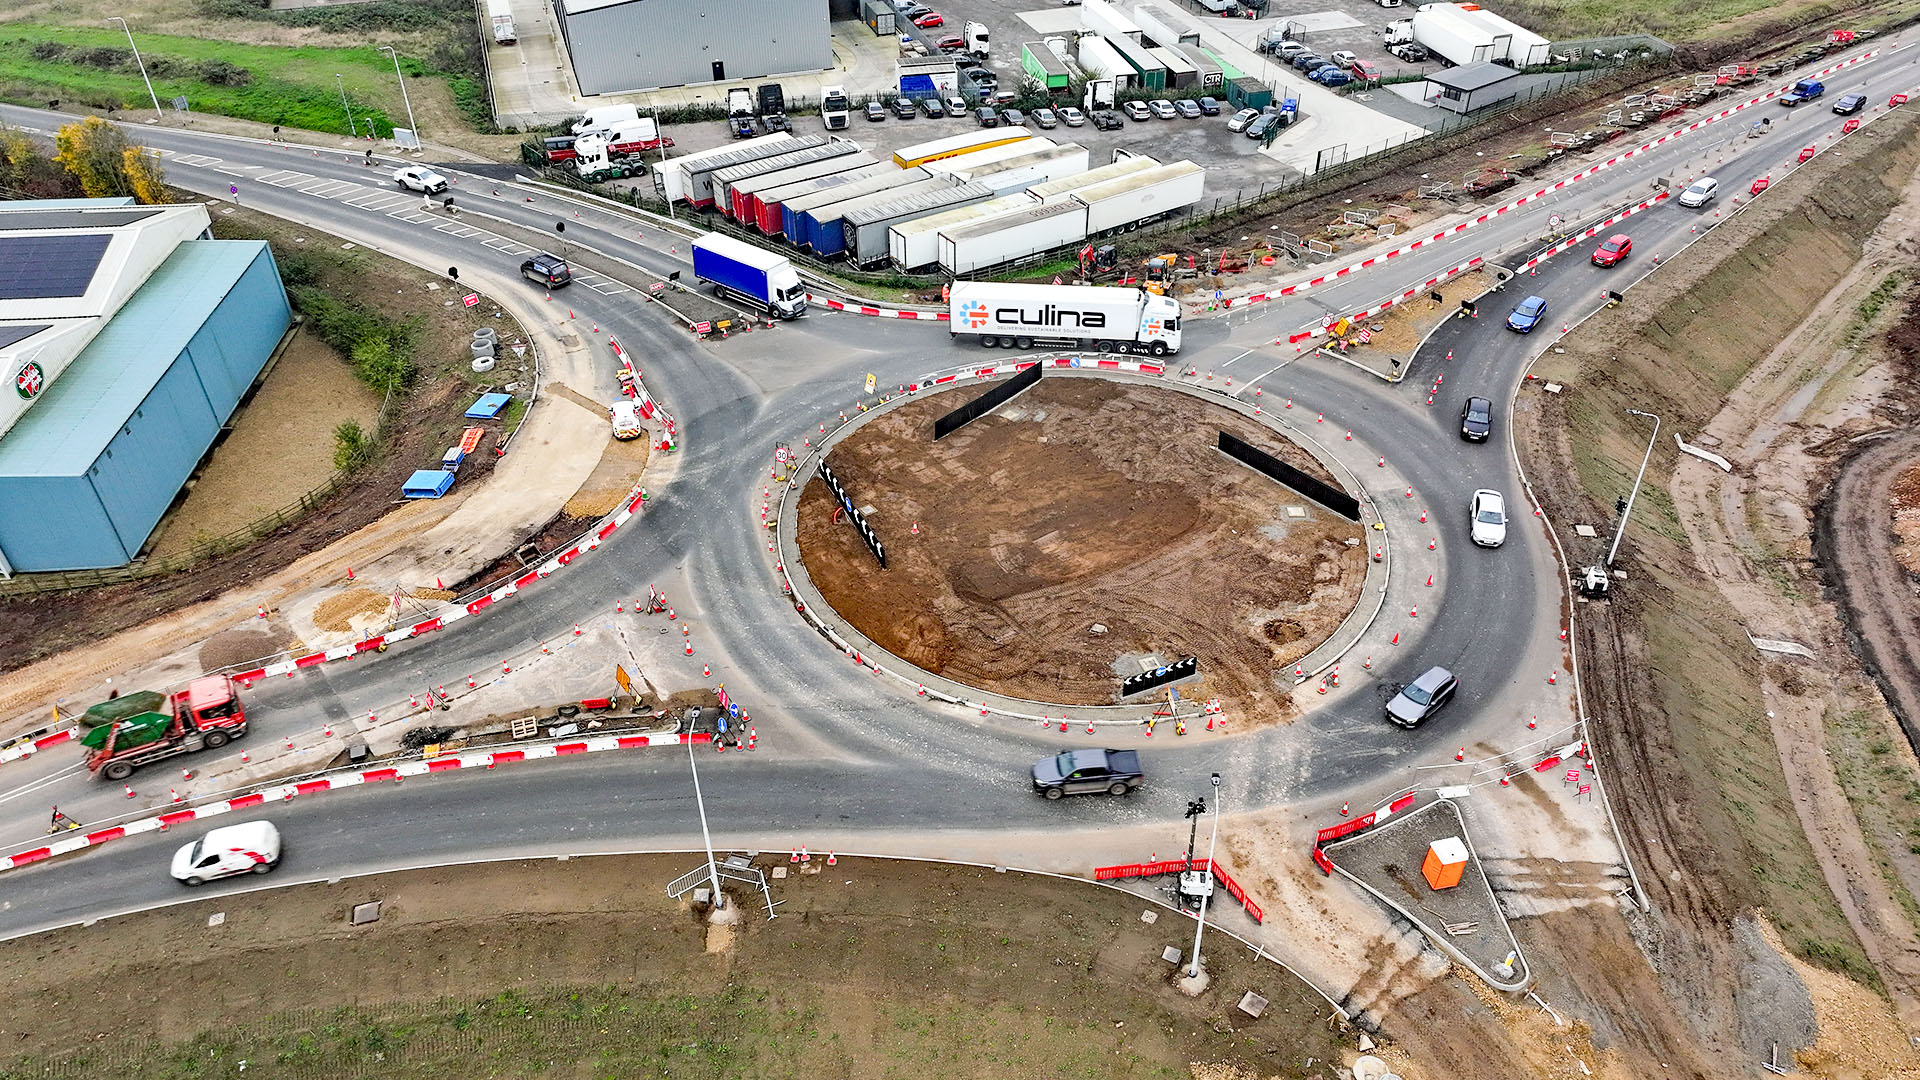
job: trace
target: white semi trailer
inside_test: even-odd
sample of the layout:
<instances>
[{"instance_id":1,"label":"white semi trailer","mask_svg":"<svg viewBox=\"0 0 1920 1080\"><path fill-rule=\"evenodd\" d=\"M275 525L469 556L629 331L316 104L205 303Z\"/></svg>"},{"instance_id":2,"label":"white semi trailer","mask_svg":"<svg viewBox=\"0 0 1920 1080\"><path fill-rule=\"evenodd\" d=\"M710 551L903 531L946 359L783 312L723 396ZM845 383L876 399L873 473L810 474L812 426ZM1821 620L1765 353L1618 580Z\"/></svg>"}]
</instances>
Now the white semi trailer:
<instances>
[{"instance_id":1,"label":"white semi trailer","mask_svg":"<svg viewBox=\"0 0 1920 1080\"><path fill-rule=\"evenodd\" d=\"M957 281L950 291L950 333L956 338L974 338L987 347L1030 349L1036 346L1085 347L1102 352L1135 352L1163 356L1180 350L1179 304L1174 299L1131 288Z\"/></svg>"}]
</instances>

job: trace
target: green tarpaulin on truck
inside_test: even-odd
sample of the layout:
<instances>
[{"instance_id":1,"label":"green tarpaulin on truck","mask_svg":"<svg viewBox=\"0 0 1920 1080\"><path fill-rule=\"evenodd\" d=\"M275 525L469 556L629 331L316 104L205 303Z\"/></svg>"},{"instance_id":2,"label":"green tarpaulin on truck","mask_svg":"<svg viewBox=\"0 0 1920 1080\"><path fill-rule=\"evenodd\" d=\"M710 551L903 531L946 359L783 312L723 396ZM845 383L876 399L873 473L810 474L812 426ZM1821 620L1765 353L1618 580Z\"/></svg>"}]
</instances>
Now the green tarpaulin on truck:
<instances>
[{"instance_id":1,"label":"green tarpaulin on truck","mask_svg":"<svg viewBox=\"0 0 1920 1080\"><path fill-rule=\"evenodd\" d=\"M81 724L91 727L129 718L144 713L165 711L166 696L156 691L140 691L98 703L88 708L79 720Z\"/></svg>"},{"instance_id":2,"label":"green tarpaulin on truck","mask_svg":"<svg viewBox=\"0 0 1920 1080\"><path fill-rule=\"evenodd\" d=\"M121 722L115 742L116 749L124 749L142 745L156 741L166 734L173 720L169 714L155 712L138 715ZM103 724L93 728L81 740L82 745L91 749L102 749L114 728L112 724Z\"/></svg>"}]
</instances>

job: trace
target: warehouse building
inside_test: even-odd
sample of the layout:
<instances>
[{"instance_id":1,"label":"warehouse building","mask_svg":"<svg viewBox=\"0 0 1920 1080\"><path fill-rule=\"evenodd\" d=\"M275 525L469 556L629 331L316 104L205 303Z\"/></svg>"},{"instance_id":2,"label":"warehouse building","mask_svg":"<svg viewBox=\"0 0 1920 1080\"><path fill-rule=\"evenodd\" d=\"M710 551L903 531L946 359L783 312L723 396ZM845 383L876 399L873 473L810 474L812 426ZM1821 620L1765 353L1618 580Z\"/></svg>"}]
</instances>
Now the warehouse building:
<instances>
[{"instance_id":1,"label":"warehouse building","mask_svg":"<svg viewBox=\"0 0 1920 1080\"><path fill-rule=\"evenodd\" d=\"M130 200L44 200L0 204L0 412L0 574L113 567L132 562L264 367L292 320L275 261L264 242L211 240L204 206L134 206Z\"/></svg>"},{"instance_id":2,"label":"warehouse building","mask_svg":"<svg viewBox=\"0 0 1920 1080\"><path fill-rule=\"evenodd\" d=\"M833 66L828 0L553 0L580 94L593 95L645 90L828 69Z\"/></svg>"}]
</instances>

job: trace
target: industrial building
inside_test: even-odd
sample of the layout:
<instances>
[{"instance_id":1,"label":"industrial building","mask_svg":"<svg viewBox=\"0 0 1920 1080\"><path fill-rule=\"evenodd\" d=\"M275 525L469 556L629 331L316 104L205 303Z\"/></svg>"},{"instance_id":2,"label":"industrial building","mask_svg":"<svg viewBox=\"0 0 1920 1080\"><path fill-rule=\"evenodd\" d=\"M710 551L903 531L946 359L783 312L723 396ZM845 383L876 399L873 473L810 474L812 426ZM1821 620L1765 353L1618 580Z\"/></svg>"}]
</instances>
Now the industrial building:
<instances>
[{"instance_id":1,"label":"industrial building","mask_svg":"<svg viewBox=\"0 0 1920 1080\"><path fill-rule=\"evenodd\" d=\"M0 371L7 383L0 395L0 574L123 566L134 559L266 364L291 323L291 311L273 258L265 242L212 240L204 206L137 206L127 199L0 202Z\"/></svg>"},{"instance_id":2,"label":"industrial building","mask_svg":"<svg viewBox=\"0 0 1920 1080\"><path fill-rule=\"evenodd\" d=\"M552 0L580 94L591 95L637 91L827 69L833 67L828 0Z\"/></svg>"}]
</instances>

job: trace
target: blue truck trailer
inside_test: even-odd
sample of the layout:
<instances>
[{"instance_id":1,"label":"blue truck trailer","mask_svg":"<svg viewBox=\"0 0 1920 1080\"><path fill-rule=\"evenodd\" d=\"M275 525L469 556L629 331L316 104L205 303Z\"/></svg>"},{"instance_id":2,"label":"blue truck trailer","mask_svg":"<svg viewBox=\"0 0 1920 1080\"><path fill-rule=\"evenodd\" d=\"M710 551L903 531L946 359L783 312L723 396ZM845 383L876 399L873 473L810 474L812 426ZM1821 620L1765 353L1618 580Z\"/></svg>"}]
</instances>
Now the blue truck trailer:
<instances>
[{"instance_id":1,"label":"blue truck trailer","mask_svg":"<svg viewBox=\"0 0 1920 1080\"><path fill-rule=\"evenodd\" d=\"M718 233L709 233L693 240L691 246L695 276L700 283L713 285L717 294L733 298L783 319L795 319L805 312L807 304L806 291L790 261L785 257Z\"/></svg>"}]
</instances>

